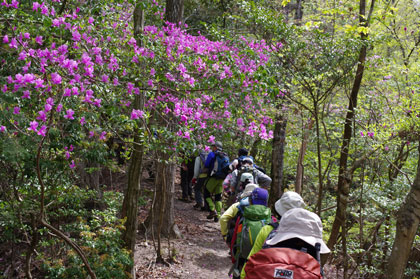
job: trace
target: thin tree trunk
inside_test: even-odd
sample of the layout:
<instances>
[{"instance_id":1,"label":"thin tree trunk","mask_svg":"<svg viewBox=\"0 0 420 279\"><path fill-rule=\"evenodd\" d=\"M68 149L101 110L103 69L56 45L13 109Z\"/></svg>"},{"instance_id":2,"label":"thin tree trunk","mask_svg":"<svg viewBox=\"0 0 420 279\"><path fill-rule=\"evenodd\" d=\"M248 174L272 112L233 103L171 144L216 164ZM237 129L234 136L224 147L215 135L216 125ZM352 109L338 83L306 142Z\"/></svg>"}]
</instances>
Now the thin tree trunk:
<instances>
[{"instance_id":1,"label":"thin tree trunk","mask_svg":"<svg viewBox=\"0 0 420 279\"><path fill-rule=\"evenodd\" d=\"M317 208L317 214L320 215L321 213L322 208L323 190L323 184L322 165L321 146L319 118L319 114L318 103L314 101L315 115L314 113L315 119L316 130L317 146L317 152L318 172L318 187Z\"/></svg>"},{"instance_id":2,"label":"thin tree trunk","mask_svg":"<svg viewBox=\"0 0 420 279\"><path fill-rule=\"evenodd\" d=\"M416 177L407 196L405 201L400 208L397 217L396 234L391 254L387 266L386 278L395 279L403 278L404 273L410 253L412 245L420 223L420 140L419 142L419 157Z\"/></svg>"},{"instance_id":3,"label":"thin tree trunk","mask_svg":"<svg viewBox=\"0 0 420 279\"><path fill-rule=\"evenodd\" d=\"M138 202L140 191L140 185L142 169L144 146L138 143L141 143L140 134L140 129L136 129L135 132L133 149L128 170L128 181L124 196L122 208L122 219L126 218L125 226L125 230L123 231L122 238L124 242L124 246L131 251L131 255L134 263L134 258L138 221ZM144 27L144 12L141 8L140 3L142 1L138 1L133 13L134 27L134 35L137 40L137 44L141 46L141 42L139 36ZM143 95L136 95L133 105L134 109L138 109L142 110L144 106L144 99ZM132 278L136 278L135 270L134 266L127 266L127 271L131 273Z\"/></svg>"},{"instance_id":4,"label":"thin tree trunk","mask_svg":"<svg viewBox=\"0 0 420 279\"><path fill-rule=\"evenodd\" d=\"M287 121L284 117L279 108L276 116L272 151L272 169L271 171L272 181L269 198L269 206L272 206L276 200L280 198L283 192L283 170L284 156L286 129Z\"/></svg>"},{"instance_id":5,"label":"thin tree trunk","mask_svg":"<svg viewBox=\"0 0 420 279\"><path fill-rule=\"evenodd\" d=\"M158 154L160 161L156 163L156 175L155 184L156 198L145 222L145 224L147 231L153 233L153 236L159 240L160 235L180 237L180 233L177 226L174 223L174 206L175 184L175 178L176 164L168 157L166 153L158 152ZM164 213L162 216L162 208Z\"/></svg>"},{"instance_id":6,"label":"thin tree trunk","mask_svg":"<svg viewBox=\"0 0 420 279\"><path fill-rule=\"evenodd\" d=\"M296 20L296 24L299 25L301 24L301 21L303 17L303 0L297 0L296 6L295 15L294 19Z\"/></svg>"},{"instance_id":7,"label":"thin tree trunk","mask_svg":"<svg viewBox=\"0 0 420 279\"><path fill-rule=\"evenodd\" d=\"M299 155L297 165L296 176L295 187L295 191L300 194L301 194L302 190L303 179L304 173L304 166L303 164L306 151L310 132L313 126L314 120L311 118L309 122L304 128L304 132L301 145L299 152Z\"/></svg>"},{"instance_id":8,"label":"thin tree trunk","mask_svg":"<svg viewBox=\"0 0 420 279\"><path fill-rule=\"evenodd\" d=\"M337 209L330 236L327 244L330 249L333 249L337 241L340 230L346 219L346 212L351 180L347 171L347 165L349 148L353 130L353 123L355 111L357 104L358 95L363 77L364 70L367 51L367 46L365 43L360 50L358 61L359 61L356 72L355 78L351 92L348 108L345 121L343 139L340 155L339 168L339 174L337 186L338 188L337 205ZM372 13L375 1L376 0L372 0L368 19L365 18L366 0L360 0L359 7L359 21L362 26L368 26L370 17ZM367 34L361 33L361 38L364 42L367 38Z\"/></svg>"},{"instance_id":9,"label":"thin tree trunk","mask_svg":"<svg viewBox=\"0 0 420 279\"><path fill-rule=\"evenodd\" d=\"M134 143L128 171L128 181L126 190L125 190L122 208L122 219L126 218L125 226L125 230L123 231L122 238L124 242L124 246L131 251L131 256L134 262L135 247L138 223L138 201L140 193L140 186L144 147L138 144L140 141L139 131L137 130L134 139L135 145ZM134 109L140 109L143 105L142 98L139 94L135 99ZM134 264L131 266L127 266L127 270L131 275L135 279L136 277Z\"/></svg>"}]
</instances>

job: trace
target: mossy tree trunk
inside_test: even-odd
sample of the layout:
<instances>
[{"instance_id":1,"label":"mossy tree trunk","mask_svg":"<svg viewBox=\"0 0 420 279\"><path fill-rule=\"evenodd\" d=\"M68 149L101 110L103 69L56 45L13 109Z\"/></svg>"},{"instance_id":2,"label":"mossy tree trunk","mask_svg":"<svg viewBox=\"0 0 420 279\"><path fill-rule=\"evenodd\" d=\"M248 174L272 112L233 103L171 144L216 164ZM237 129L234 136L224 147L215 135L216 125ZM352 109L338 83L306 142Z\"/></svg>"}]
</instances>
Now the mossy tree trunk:
<instances>
[{"instance_id":1,"label":"mossy tree trunk","mask_svg":"<svg viewBox=\"0 0 420 279\"><path fill-rule=\"evenodd\" d=\"M396 234L392 250L387 266L386 278L398 279L403 278L408 259L410 255L412 245L418 229L420 220L420 140L419 143L419 158L416 177L408 194L397 215Z\"/></svg>"}]
</instances>

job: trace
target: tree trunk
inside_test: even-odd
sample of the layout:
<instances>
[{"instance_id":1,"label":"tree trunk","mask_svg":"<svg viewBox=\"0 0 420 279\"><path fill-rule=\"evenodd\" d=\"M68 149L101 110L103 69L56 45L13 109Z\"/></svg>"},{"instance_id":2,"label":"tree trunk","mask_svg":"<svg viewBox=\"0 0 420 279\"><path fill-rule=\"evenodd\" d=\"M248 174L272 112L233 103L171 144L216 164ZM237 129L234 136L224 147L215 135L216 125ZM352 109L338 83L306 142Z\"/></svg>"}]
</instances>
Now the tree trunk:
<instances>
[{"instance_id":1,"label":"tree trunk","mask_svg":"<svg viewBox=\"0 0 420 279\"><path fill-rule=\"evenodd\" d=\"M133 149L128 170L128 180L127 187L124 193L124 197L123 201L121 214L123 219L126 218L125 225L125 229L122 235L122 240L123 238L125 248L131 251L131 255L134 263L134 259L135 247L138 223L138 202L140 191L140 185L142 169L144 146L139 143L141 142L140 135L140 128L135 130ZM133 13L134 27L134 36L137 37L137 42L140 46L139 36L144 27L144 12L141 8L140 1L138 1ZM144 106L144 98L141 94L136 96L133 105L134 109L138 109L142 110ZM127 266L127 271L129 271L132 278L136 279L134 264L131 266Z\"/></svg>"},{"instance_id":2,"label":"tree trunk","mask_svg":"<svg viewBox=\"0 0 420 279\"><path fill-rule=\"evenodd\" d=\"M296 176L295 187L295 191L300 194L301 194L302 190L303 179L304 173L304 168L303 164L306 151L309 137L309 134L313 126L314 120L311 118L309 123L304 127L304 132L301 145L299 152L299 155L297 165Z\"/></svg>"},{"instance_id":3,"label":"tree trunk","mask_svg":"<svg viewBox=\"0 0 420 279\"><path fill-rule=\"evenodd\" d=\"M301 24L301 21L303 17L303 0L297 0L296 6L295 15L294 19L296 20L296 24L299 25Z\"/></svg>"},{"instance_id":4,"label":"tree trunk","mask_svg":"<svg viewBox=\"0 0 420 279\"><path fill-rule=\"evenodd\" d=\"M323 183L322 166L321 145L320 132L319 117L319 113L318 104L314 99L314 103L315 113L314 112L316 129L317 147L317 153L318 173L318 187L317 208L317 214L320 215L321 213L322 207L323 191Z\"/></svg>"},{"instance_id":5,"label":"tree trunk","mask_svg":"<svg viewBox=\"0 0 420 279\"><path fill-rule=\"evenodd\" d=\"M262 139L258 138L253 142L253 144L249 153L249 155L253 157L255 159L257 157L258 151L258 145L260 144L261 140Z\"/></svg>"},{"instance_id":6,"label":"tree trunk","mask_svg":"<svg viewBox=\"0 0 420 279\"><path fill-rule=\"evenodd\" d=\"M182 23L184 10L184 1L182 0L166 0L166 5L165 20L170 22L173 23L178 24Z\"/></svg>"},{"instance_id":7,"label":"tree trunk","mask_svg":"<svg viewBox=\"0 0 420 279\"><path fill-rule=\"evenodd\" d=\"M180 237L180 234L174 220L174 207L175 185L175 180L176 164L168 157L167 153L159 152L158 156L160 160L156 164L155 193L154 202L150 210L147 218L145 224L148 232L152 234L154 238L157 238L160 243L160 235ZM157 252L160 253L159 248Z\"/></svg>"},{"instance_id":8,"label":"tree trunk","mask_svg":"<svg viewBox=\"0 0 420 279\"><path fill-rule=\"evenodd\" d=\"M333 249L337 241L340 229L346 218L346 212L351 180L347 172L347 165L349 148L353 130L353 123L355 111L357 104L358 94L363 76L367 51L367 46L365 43L360 50L358 61L359 61L356 72L355 78L351 92L348 108L345 121L343 139L340 155L339 168L339 174L337 186L338 190L337 203L337 209L330 236L327 244L330 249ZM360 10L359 15L360 24L363 26L368 26L369 19L373 9L375 0L372 0L368 19L365 18L366 0L360 0L359 7ZM367 35L361 32L361 39L365 41L367 37Z\"/></svg>"},{"instance_id":9,"label":"tree trunk","mask_svg":"<svg viewBox=\"0 0 420 279\"><path fill-rule=\"evenodd\" d=\"M125 225L125 230L123 231L122 238L123 239L125 248L131 251L131 255L134 263L134 257L138 223L138 203L140 191L140 185L141 177L144 146L138 144L140 141L139 130L137 130L134 139L134 144L129 166L128 171L128 181L126 191L125 189L122 210L122 219L126 218ZM143 106L140 95L135 97L135 103L134 107L137 109ZM134 266L127 266L127 271L131 273L132 278L136 278Z\"/></svg>"},{"instance_id":10,"label":"tree trunk","mask_svg":"<svg viewBox=\"0 0 420 279\"><path fill-rule=\"evenodd\" d=\"M386 278L395 279L403 278L404 272L410 253L414 238L418 229L420 220L420 140L419 142L419 158L416 177L404 203L402 205L397 215L396 234L392 250L387 267Z\"/></svg>"},{"instance_id":11,"label":"tree trunk","mask_svg":"<svg viewBox=\"0 0 420 279\"><path fill-rule=\"evenodd\" d=\"M279 108L278 110L275 121L274 135L272 147L272 167L271 172L272 180L269 198L269 206L272 206L281 196L283 192L283 171L284 155L286 131L287 119L285 119Z\"/></svg>"}]
</instances>

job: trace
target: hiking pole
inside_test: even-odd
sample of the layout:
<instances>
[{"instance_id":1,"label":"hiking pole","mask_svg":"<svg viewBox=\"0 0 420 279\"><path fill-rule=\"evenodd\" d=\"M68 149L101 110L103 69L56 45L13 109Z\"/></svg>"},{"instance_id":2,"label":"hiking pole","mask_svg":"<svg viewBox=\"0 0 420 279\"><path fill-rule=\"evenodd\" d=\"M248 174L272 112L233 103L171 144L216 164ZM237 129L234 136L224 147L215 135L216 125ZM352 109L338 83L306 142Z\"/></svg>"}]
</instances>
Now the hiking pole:
<instances>
[{"instance_id":1,"label":"hiking pole","mask_svg":"<svg viewBox=\"0 0 420 279\"><path fill-rule=\"evenodd\" d=\"M323 270L321 263L321 258L320 253L321 245L318 241L315 245L316 255L316 260L319 262L320 266L320 272L322 277L324 277Z\"/></svg>"}]
</instances>

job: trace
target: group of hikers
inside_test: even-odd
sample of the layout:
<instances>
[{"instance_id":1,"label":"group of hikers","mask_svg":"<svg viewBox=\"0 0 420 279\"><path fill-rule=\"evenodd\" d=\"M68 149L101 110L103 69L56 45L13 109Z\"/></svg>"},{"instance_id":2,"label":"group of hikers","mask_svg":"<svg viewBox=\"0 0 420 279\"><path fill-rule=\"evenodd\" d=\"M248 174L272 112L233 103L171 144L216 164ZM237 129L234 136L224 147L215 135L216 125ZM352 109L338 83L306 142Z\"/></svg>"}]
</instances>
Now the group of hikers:
<instances>
[{"instance_id":1,"label":"group of hikers","mask_svg":"<svg viewBox=\"0 0 420 279\"><path fill-rule=\"evenodd\" d=\"M188 202L195 201L194 209L210 212L206 218L220 223L221 234L228 247L232 263L232 267L229 272L229 276L236 278L258 279L263 278L323 278L319 255L331 252L322 239L322 223L318 215L305 209L305 203L302 197L297 193L292 191L284 192L280 199L276 201L272 211L268 206L268 188L272 181L262 168L256 165L252 156L248 156L248 151L244 148L238 149L238 157L231 162L224 150L221 142L216 141L211 147L211 152L207 153L202 151L192 160L181 167L182 201ZM224 203L227 208L222 215L222 199L225 195ZM194 187L194 196L191 194Z\"/></svg>"}]
</instances>

